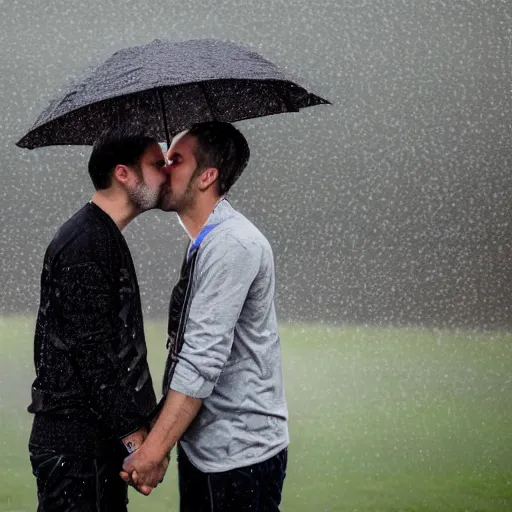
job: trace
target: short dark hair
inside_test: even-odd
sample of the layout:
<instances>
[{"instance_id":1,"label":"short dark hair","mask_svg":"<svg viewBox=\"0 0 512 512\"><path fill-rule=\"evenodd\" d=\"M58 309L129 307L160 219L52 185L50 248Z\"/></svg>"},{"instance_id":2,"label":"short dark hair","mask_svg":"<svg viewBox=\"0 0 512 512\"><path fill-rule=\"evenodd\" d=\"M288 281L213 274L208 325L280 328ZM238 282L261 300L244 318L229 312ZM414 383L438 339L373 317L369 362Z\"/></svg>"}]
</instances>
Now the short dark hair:
<instances>
[{"instance_id":1,"label":"short dark hair","mask_svg":"<svg viewBox=\"0 0 512 512\"><path fill-rule=\"evenodd\" d=\"M95 142L93 148L88 165L88 169L91 179L96 190L107 189L111 184L113 171L117 165L133 166L138 167L141 158L148 147L153 144L157 143L156 139L146 134L142 129L128 126L117 126L105 130Z\"/></svg>"},{"instance_id":2,"label":"short dark hair","mask_svg":"<svg viewBox=\"0 0 512 512\"><path fill-rule=\"evenodd\" d=\"M218 168L218 192L222 195L227 193L240 176L247 165L250 155L250 151L247 141L240 131L229 123L216 121L194 124L187 133L197 138L197 144L195 154L199 171L211 167Z\"/></svg>"}]
</instances>

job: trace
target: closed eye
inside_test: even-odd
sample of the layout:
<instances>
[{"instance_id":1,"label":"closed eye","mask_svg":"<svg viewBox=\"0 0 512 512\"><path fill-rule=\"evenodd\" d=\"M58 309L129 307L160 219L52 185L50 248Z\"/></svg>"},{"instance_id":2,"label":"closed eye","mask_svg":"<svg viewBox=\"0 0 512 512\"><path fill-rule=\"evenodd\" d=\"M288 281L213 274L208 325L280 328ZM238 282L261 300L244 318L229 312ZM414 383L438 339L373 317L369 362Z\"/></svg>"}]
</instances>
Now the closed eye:
<instances>
[{"instance_id":1,"label":"closed eye","mask_svg":"<svg viewBox=\"0 0 512 512\"><path fill-rule=\"evenodd\" d=\"M169 160L168 165L175 165L179 163L182 159L182 155L176 152L175 153L174 152Z\"/></svg>"}]
</instances>

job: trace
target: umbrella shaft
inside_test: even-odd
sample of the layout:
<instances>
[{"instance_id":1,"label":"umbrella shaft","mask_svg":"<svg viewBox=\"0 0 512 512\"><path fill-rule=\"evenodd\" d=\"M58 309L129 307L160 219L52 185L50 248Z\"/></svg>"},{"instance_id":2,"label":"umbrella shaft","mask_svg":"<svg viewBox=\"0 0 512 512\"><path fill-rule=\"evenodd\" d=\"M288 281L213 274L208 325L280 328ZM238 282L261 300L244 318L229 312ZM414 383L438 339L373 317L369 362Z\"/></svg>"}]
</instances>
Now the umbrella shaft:
<instances>
[{"instance_id":1,"label":"umbrella shaft","mask_svg":"<svg viewBox=\"0 0 512 512\"><path fill-rule=\"evenodd\" d=\"M162 90L161 89L157 89L157 94L159 98L162 112L162 114L164 125L165 132L167 145L167 149L171 148L170 147L170 139L167 121L165 109L165 105L163 97Z\"/></svg>"}]
</instances>

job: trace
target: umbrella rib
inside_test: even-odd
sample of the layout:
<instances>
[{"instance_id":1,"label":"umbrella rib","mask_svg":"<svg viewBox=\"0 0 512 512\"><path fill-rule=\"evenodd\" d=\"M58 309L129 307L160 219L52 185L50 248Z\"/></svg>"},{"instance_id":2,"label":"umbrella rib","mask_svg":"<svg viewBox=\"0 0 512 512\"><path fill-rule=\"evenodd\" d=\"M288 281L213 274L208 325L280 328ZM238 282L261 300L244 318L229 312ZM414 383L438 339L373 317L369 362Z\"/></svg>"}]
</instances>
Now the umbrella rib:
<instances>
[{"instance_id":1,"label":"umbrella rib","mask_svg":"<svg viewBox=\"0 0 512 512\"><path fill-rule=\"evenodd\" d=\"M161 88L160 87L157 91L158 99L159 97L162 113L163 119L166 138L167 145L167 149L171 148L170 147L170 139L167 120L166 115L165 109L165 105Z\"/></svg>"},{"instance_id":2,"label":"umbrella rib","mask_svg":"<svg viewBox=\"0 0 512 512\"><path fill-rule=\"evenodd\" d=\"M213 120L217 120L217 118L215 115L213 105L209 100L209 96L206 89L206 83L204 82L198 82L199 88L202 94L206 104L208 107L209 112L213 118Z\"/></svg>"}]
</instances>

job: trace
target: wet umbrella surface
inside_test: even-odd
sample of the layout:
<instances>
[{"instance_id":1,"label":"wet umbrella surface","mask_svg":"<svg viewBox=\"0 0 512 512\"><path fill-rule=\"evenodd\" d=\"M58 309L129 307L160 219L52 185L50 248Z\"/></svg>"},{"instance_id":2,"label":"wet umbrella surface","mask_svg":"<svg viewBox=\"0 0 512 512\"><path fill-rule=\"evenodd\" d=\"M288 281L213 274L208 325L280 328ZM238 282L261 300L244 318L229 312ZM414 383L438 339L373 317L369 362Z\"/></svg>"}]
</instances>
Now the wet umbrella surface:
<instances>
[{"instance_id":1,"label":"wet umbrella surface","mask_svg":"<svg viewBox=\"0 0 512 512\"><path fill-rule=\"evenodd\" d=\"M286 112L297 112L302 108L330 102L308 92L303 88L287 79L282 71L256 53L233 43L214 40L196 40L180 42L156 40L148 44L124 49L117 52L83 81L69 89L63 97L57 98L42 113L32 129L18 143L19 147L30 148L59 144L93 144L104 129L115 124L137 123L144 125L151 135L169 142L171 134L175 134L198 122L217 121L232 122Z\"/></svg>"}]
</instances>

